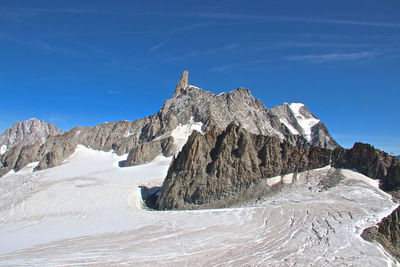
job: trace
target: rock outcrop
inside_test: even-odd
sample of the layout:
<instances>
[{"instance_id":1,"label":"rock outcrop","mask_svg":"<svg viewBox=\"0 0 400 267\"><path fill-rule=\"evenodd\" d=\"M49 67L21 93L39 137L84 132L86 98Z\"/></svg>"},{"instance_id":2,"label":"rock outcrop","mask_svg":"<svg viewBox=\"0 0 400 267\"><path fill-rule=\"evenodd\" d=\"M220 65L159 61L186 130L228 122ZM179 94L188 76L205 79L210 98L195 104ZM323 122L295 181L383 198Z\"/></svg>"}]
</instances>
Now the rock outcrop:
<instances>
[{"instance_id":1,"label":"rock outcrop","mask_svg":"<svg viewBox=\"0 0 400 267\"><path fill-rule=\"evenodd\" d=\"M21 146L21 147L38 143L42 144L46 141L49 136L54 136L58 135L62 133L53 123L47 123L41 119L41 121L34 118L25 121L19 122L15 122L13 126L5 131L0 135L0 139L1 155L5 153L8 150L16 146Z\"/></svg>"},{"instance_id":2,"label":"rock outcrop","mask_svg":"<svg viewBox=\"0 0 400 267\"><path fill-rule=\"evenodd\" d=\"M158 201L159 209L187 209L223 207L247 201L251 198L256 198L269 192L255 190L255 188L269 178L290 173L295 173L330 165L335 168L342 168L355 169L374 179L380 179L382 189L387 190L392 190L400 187L400 163L397 158L375 148L368 144L356 143L352 149L337 148L333 150L317 147L296 146L288 141L271 136L257 135L249 132L243 127L232 123L221 133L211 129L204 135L198 132L192 133L182 150L172 162L166 178L164 181ZM324 181L328 189L338 181ZM266 188L265 184L259 188Z\"/></svg>"},{"instance_id":3,"label":"rock outcrop","mask_svg":"<svg viewBox=\"0 0 400 267\"><path fill-rule=\"evenodd\" d=\"M400 161L394 156L392 156L368 144L360 143L355 143L352 149L348 149L338 148L333 151L332 160L332 165L337 168L357 169L358 171L371 178L381 180L381 189L388 191L394 190L400 186Z\"/></svg>"},{"instance_id":4,"label":"rock outcrop","mask_svg":"<svg viewBox=\"0 0 400 267\"><path fill-rule=\"evenodd\" d=\"M395 210L388 216L384 218L378 223L376 227L371 227L366 229L362 234L363 238L369 241L375 241L379 243L393 256L400 262L400 206Z\"/></svg>"},{"instance_id":5,"label":"rock outcrop","mask_svg":"<svg viewBox=\"0 0 400 267\"><path fill-rule=\"evenodd\" d=\"M126 162L126 166L132 166L144 164L152 160L159 155L164 155L168 157L173 155L176 151L174 143L174 138L171 136L166 138L160 139L156 139L149 142L142 143L130 150Z\"/></svg>"},{"instance_id":6,"label":"rock outcrop","mask_svg":"<svg viewBox=\"0 0 400 267\"><path fill-rule=\"evenodd\" d=\"M297 147L288 142L275 137L258 135L249 132L243 127L231 123L220 135L214 130L210 130L204 135L194 131L176 159L172 162L166 178L164 181L158 201L158 206L160 210L169 209L214 208L227 206L237 203L247 201L251 198L256 198L266 192L256 192L255 189L257 184L270 177L309 170L329 165L330 161L331 150L315 147ZM253 192L245 192L249 190Z\"/></svg>"}]
</instances>

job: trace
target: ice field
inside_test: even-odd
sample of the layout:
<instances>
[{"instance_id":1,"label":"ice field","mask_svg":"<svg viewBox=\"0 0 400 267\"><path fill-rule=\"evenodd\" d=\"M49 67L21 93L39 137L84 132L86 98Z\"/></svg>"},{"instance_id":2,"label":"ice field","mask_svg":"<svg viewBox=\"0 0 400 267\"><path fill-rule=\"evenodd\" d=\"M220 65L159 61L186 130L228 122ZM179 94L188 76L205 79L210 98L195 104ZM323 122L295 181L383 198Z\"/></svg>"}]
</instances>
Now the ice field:
<instances>
[{"instance_id":1,"label":"ice field","mask_svg":"<svg viewBox=\"0 0 400 267\"><path fill-rule=\"evenodd\" d=\"M278 193L259 202L229 209L186 211L150 211L144 207L139 186L160 186L166 174L171 158L159 157L149 164L132 167L119 167L119 162L125 160L126 156L118 156L112 152L99 152L79 145L76 152L60 166L32 173L35 163L16 173L10 173L0 179L0 265L58 266L63 265L116 265L123 264L197 266L255 265L288 266L308 266L335 265L378 266L398 264L376 244L364 241L360 236L363 229L373 225L397 206L389 195L378 189L377 182L351 170L340 170L344 178L335 186L326 190L317 184L329 173L330 167L302 173L295 178L288 176L282 177L285 187ZM280 177L276 177L273 183L280 182Z\"/></svg>"}]
</instances>

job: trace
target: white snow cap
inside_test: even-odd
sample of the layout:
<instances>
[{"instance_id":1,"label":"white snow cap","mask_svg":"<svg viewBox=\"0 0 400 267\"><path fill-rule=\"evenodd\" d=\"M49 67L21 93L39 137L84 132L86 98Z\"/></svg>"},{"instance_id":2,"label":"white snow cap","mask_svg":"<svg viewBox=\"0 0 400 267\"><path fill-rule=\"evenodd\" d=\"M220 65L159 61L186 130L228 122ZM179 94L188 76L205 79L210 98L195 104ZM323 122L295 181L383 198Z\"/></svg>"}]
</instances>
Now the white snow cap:
<instances>
[{"instance_id":1,"label":"white snow cap","mask_svg":"<svg viewBox=\"0 0 400 267\"><path fill-rule=\"evenodd\" d=\"M308 116L303 115L300 111L301 108L306 106L304 104L300 103L291 103L289 106L293 113L298 123L302 129L306 139L311 142L311 128L321 121L316 118L310 113Z\"/></svg>"}]
</instances>

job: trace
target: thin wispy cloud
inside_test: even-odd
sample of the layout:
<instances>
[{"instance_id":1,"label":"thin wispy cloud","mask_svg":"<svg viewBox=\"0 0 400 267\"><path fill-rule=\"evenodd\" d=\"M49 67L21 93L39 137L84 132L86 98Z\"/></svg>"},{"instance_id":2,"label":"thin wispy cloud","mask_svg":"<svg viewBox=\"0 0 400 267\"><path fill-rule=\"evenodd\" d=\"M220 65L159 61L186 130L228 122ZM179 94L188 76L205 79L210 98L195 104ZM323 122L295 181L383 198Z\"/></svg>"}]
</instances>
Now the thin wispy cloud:
<instances>
[{"instance_id":1,"label":"thin wispy cloud","mask_svg":"<svg viewBox=\"0 0 400 267\"><path fill-rule=\"evenodd\" d=\"M99 54L105 55L109 55L110 53L107 51L103 49L99 48L96 46L91 45L86 43L74 41L68 41L72 44L85 49L96 53Z\"/></svg>"},{"instance_id":2,"label":"thin wispy cloud","mask_svg":"<svg viewBox=\"0 0 400 267\"><path fill-rule=\"evenodd\" d=\"M368 26L381 27L400 28L400 24L399 23L372 21L345 20L341 19L325 19L321 18L299 17L275 16L268 16L248 15L228 13L213 13L208 15L209 18L219 19L240 20L250 20L262 22L280 21L283 22L299 22L312 23L335 24L351 25Z\"/></svg>"},{"instance_id":3,"label":"thin wispy cloud","mask_svg":"<svg viewBox=\"0 0 400 267\"><path fill-rule=\"evenodd\" d=\"M191 17L205 19L234 20L239 20L249 22L296 22L311 23L334 24L368 26L377 27L396 28L400 28L400 23L397 23L385 21L369 21L345 19L309 17L269 16L259 15L251 15L234 13L214 12L223 6L227 1L223 1L208 11L201 13L186 12L182 13L156 12L148 12L122 11L103 11L95 9L74 9L62 8L58 9L52 8L0 8L0 18L10 19L16 21L20 21L24 18L41 15L52 14L95 14L102 15L148 17Z\"/></svg>"},{"instance_id":4,"label":"thin wispy cloud","mask_svg":"<svg viewBox=\"0 0 400 267\"><path fill-rule=\"evenodd\" d=\"M149 52L153 52L163 47L167 44L169 43L169 42L175 35L198 28L204 27L209 25L212 23L207 23L209 22L205 23L198 23L185 26L175 29L171 32L169 37L148 49Z\"/></svg>"},{"instance_id":5,"label":"thin wispy cloud","mask_svg":"<svg viewBox=\"0 0 400 267\"><path fill-rule=\"evenodd\" d=\"M163 41L148 49L149 52L152 52L157 50L161 48L167 44L170 40L171 39L167 39Z\"/></svg>"},{"instance_id":6,"label":"thin wispy cloud","mask_svg":"<svg viewBox=\"0 0 400 267\"><path fill-rule=\"evenodd\" d=\"M379 53L366 51L367 52L345 53L337 53L321 54L299 55L290 56L286 57L286 60L290 61L307 62L317 63L338 62L344 62L364 59L370 59L374 58L379 55L377 54Z\"/></svg>"},{"instance_id":7,"label":"thin wispy cloud","mask_svg":"<svg viewBox=\"0 0 400 267\"><path fill-rule=\"evenodd\" d=\"M88 9L79 9L51 8L0 8L0 15L6 14L5 15L13 14L16 16L29 16L42 14L53 13L98 13L98 11L93 9L92 10Z\"/></svg>"},{"instance_id":8,"label":"thin wispy cloud","mask_svg":"<svg viewBox=\"0 0 400 267\"><path fill-rule=\"evenodd\" d=\"M236 68L247 66L263 64L268 62L268 60L264 60L258 59L259 60L254 60L243 62L238 63L226 64L218 66L211 68L212 71L223 71Z\"/></svg>"},{"instance_id":9,"label":"thin wispy cloud","mask_svg":"<svg viewBox=\"0 0 400 267\"><path fill-rule=\"evenodd\" d=\"M54 51L54 47L44 40L39 39L35 37L30 36L26 37L15 36L12 34L7 33L3 32L0 32L0 39L2 39L17 45L30 48L33 49L38 49L42 51L43 52L52 52Z\"/></svg>"},{"instance_id":10,"label":"thin wispy cloud","mask_svg":"<svg viewBox=\"0 0 400 267\"><path fill-rule=\"evenodd\" d=\"M240 47L240 45L236 43L231 43L224 46L220 47L203 50L195 50L185 54L178 56L172 57L167 59L167 62L182 60L186 60L186 59L209 55L215 54L221 52L227 52L232 51Z\"/></svg>"},{"instance_id":11,"label":"thin wispy cloud","mask_svg":"<svg viewBox=\"0 0 400 267\"><path fill-rule=\"evenodd\" d=\"M218 9L222 7L225 3L229 1L230 0L225 0L223 1L222 1L216 5L206 12L202 14L202 17L206 17L205 18L212 14L214 12Z\"/></svg>"},{"instance_id":12,"label":"thin wispy cloud","mask_svg":"<svg viewBox=\"0 0 400 267\"><path fill-rule=\"evenodd\" d=\"M396 28L400 28L400 24L396 23L386 22L374 22L362 21L350 20L330 19L309 19L310 22L324 23L335 24L357 25L362 26L366 26L383 27Z\"/></svg>"},{"instance_id":13,"label":"thin wispy cloud","mask_svg":"<svg viewBox=\"0 0 400 267\"><path fill-rule=\"evenodd\" d=\"M107 94L114 95L115 95L119 94L119 91L113 90L109 90L108 89Z\"/></svg>"},{"instance_id":14,"label":"thin wispy cloud","mask_svg":"<svg viewBox=\"0 0 400 267\"><path fill-rule=\"evenodd\" d=\"M172 33L179 33L184 32L198 28L205 27L213 24L209 22L204 22L206 23L198 23L185 26L181 27L178 28L172 31Z\"/></svg>"}]
</instances>

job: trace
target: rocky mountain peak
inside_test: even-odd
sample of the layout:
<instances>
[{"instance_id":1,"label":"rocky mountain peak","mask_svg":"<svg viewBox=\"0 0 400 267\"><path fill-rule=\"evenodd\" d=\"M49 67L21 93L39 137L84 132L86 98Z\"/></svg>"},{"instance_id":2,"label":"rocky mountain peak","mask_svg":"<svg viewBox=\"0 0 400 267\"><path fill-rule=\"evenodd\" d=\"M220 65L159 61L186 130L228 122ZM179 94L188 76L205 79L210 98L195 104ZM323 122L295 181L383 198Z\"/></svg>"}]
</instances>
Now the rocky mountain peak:
<instances>
[{"instance_id":1,"label":"rocky mountain peak","mask_svg":"<svg viewBox=\"0 0 400 267\"><path fill-rule=\"evenodd\" d=\"M269 191L268 178L280 175L323 167L329 164L331 151L327 149L316 147L309 148L293 146L287 141L283 141L275 137L252 134L232 121L223 132L210 131L203 135L194 131L182 150L171 164L166 178L163 183L158 202L159 209L175 209L220 208L261 196Z\"/></svg>"},{"instance_id":2,"label":"rocky mountain peak","mask_svg":"<svg viewBox=\"0 0 400 267\"><path fill-rule=\"evenodd\" d=\"M175 91L173 95L173 99L174 98L179 95L179 94L185 90L188 85L188 72L189 71L185 70L182 75L176 87Z\"/></svg>"},{"instance_id":3,"label":"rocky mountain peak","mask_svg":"<svg viewBox=\"0 0 400 267\"><path fill-rule=\"evenodd\" d=\"M55 136L62 133L53 123L46 123L45 121L36 119L37 118L33 118L20 122L15 122L13 126L0 135L0 140L1 154L3 154L9 149L16 146L23 146L32 145L36 143L43 144L47 140L48 136Z\"/></svg>"},{"instance_id":4,"label":"rocky mountain peak","mask_svg":"<svg viewBox=\"0 0 400 267\"><path fill-rule=\"evenodd\" d=\"M35 121L31 130L25 130L28 126L15 125L1 140L7 145L2 151L0 175L12 169L16 170L20 169L30 162L39 161L38 170L58 165L75 150L76 145L80 144L93 149L106 151L113 150L120 155L129 153L127 164L132 165L143 164L153 160L158 155L170 156L176 154L186 141L192 130L200 128L205 133L212 131L216 134L222 133L232 121L253 134L258 134L275 137L281 140L285 140L294 145L305 146L317 146L332 149L338 146L329 133L326 127L317 119L302 105L290 104L289 108L285 107L268 110L260 100L254 98L248 89L241 87L230 92L217 95L188 83L188 72L184 71L176 87L173 97L165 102L162 108L155 114L132 122L126 121L105 123L91 127L77 127L62 135L46 140L49 135L57 135L60 131L53 125ZM18 140L17 145L31 144L31 146L7 151L7 147L13 139ZM186 134L176 134L182 130ZM26 132L30 137L23 138Z\"/></svg>"}]
</instances>

